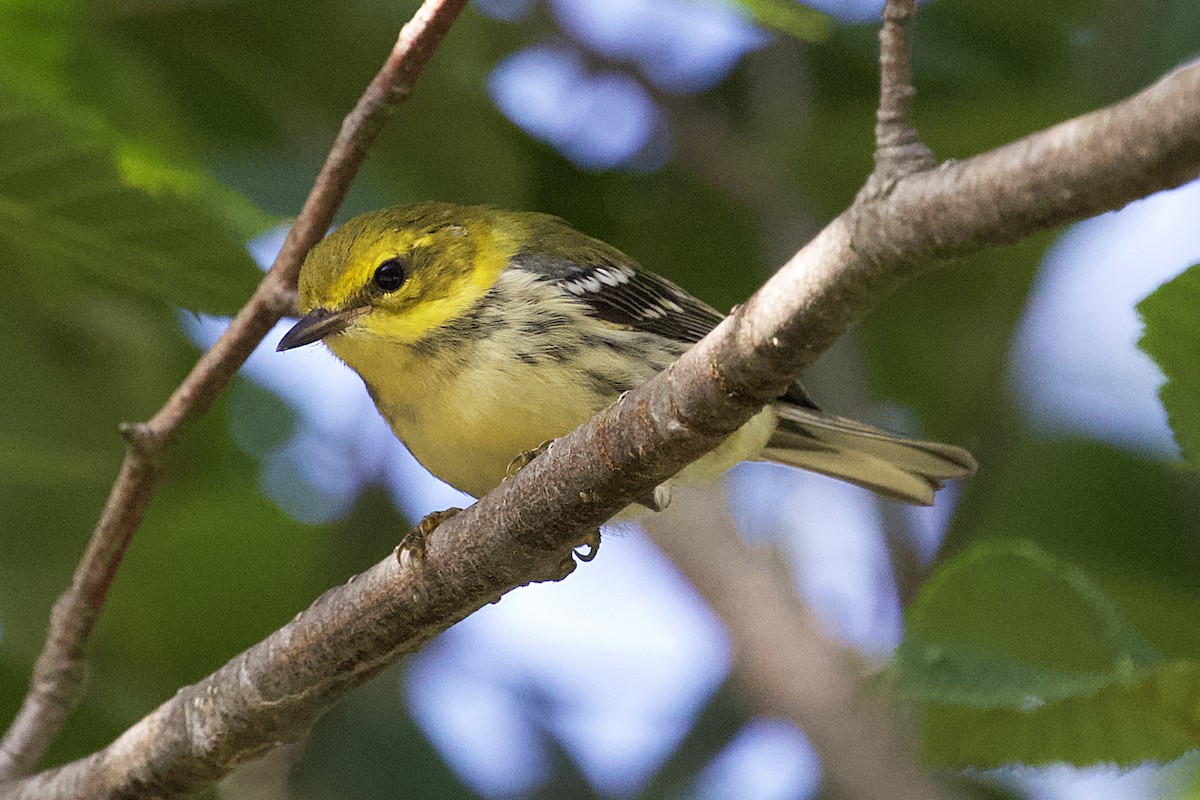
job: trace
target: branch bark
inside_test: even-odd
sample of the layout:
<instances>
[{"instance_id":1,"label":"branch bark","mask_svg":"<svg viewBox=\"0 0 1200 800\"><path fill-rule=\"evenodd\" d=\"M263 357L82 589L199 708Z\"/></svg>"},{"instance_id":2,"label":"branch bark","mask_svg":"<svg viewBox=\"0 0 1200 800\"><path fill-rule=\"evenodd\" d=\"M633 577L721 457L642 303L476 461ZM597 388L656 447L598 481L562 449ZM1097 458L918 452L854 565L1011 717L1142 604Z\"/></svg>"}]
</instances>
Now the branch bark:
<instances>
[{"instance_id":1,"label":"branch bark","mask_svg":"<svg viewBox=\"0 0 1200 800\"><path fill-rule=\"evenodd\" d=\"M911 104L916 91L911 78L910 56L911 50L907 33L915 14L915 0L887 0L883 10L883 25L880 30L880 63L881 89L875 129L876 144L874 181L868 181L867 190L883 190L887 181L909 173L931 168L935 165L934 154L920 139L911 119Z\"/></svg>"},{"instance_id":2,"label":"branch bark","mask_svg":"<svg viewBox=\"0 0 1200 800\"><path fill-rule=\"evenodd\" d=\"M297 740L322 708L448 626L517 585L565 575L572 543L718 443L777 395L851 324L905 280L934 263L1115 208L1153 192L1180 184L1200 174L1200 64L1181 68L1134 97L968 160L899 177L882 194L862 195L792 259L751 299L670 368L558 442L509 481L429 535L424 562L409 570L391 556L349 584L330 590L289 624L196 685L186 687L110 745L88 757L2 788L0 798L106 797L180 793L197 787L279 743ZM855 756L872 758L866 746Z\"/></svg>"},{"instance_id":3,"label":"branch bark","mask_svg":"<svg viewBox=\"0 0 1200 800\"><path fill-rule=\"evenodd\" d=\"M45 645L35 665L30 687L19 711L0 742L0 781L31 773L65 720L84 696L87 668L83 653L125 551L154 492L163 453L180 428L206 411L269 329L293 307L297 274L307 252L327 231L371 145L393 109L401 102L467 0L426 0L403 29L384 64L346 119L303 207L269 272L221 338L206 352L161 409L149 421L121 426L129 445L119 473L70 586L53 606Z\"/></svg>"}]
</instances>

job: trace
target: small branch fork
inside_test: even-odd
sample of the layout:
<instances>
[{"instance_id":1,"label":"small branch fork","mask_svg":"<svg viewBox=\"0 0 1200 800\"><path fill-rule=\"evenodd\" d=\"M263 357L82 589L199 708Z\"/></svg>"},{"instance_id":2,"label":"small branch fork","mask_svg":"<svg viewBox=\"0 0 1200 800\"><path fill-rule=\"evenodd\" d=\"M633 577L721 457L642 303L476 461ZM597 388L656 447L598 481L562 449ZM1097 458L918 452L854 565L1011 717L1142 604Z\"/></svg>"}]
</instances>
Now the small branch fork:
<instances>
[{"instance_id":1,"label":"small branch fork","mask_svg":"<svg viewBox=\"0 0 1200 800\"><path fill-rule=\"evenodd\" d=\"M83 698L87 672L83 653L124 553L156 488L161 457L180 428L207 411L269 329L294 306L296 278L306 253L327 231L370 147L392 110L401 102L467 0L426 0L401 32L383 66L344 121L334 145L273 266L220 339L202 357L161 409L147 422L122 425L122 432L129 444L123 464L71 584L53 606L45 646L36 663L29 691L0 744L0 781L30 774L65 720Z\"/></svg>"},{"instance_id":2,"label":"small branch fork","mask_svg":"<svg viewBox=\"0 0 1200 800\"><path fill-rule=\"evenodd\" d=\"M949 800L951 793L922 770L912 733L863 689L864 665L857 654L829 640L795 593L790 580L781 580L778 568L744 545L728 512L728 503L710 492L691 492L671 518L651 517L643 523L647 531L723 621L735 654L735 676L753 705L762 713L788 718L803 730L819 756L826 786L834 796L863 800ZM877 115L875 167L854 206L885 202L887 190L901 178L935 167L933 154L921 141L909 118L914 89L911 83L908 32L915 9L913 0L887 0L880 33L881 93ZM901 590L907 587L896 549L889 548Z\"/></svg>"},{"instance_id":3,"label":"small branch fork","mask_svg":"<svg viewBox=\"0 0 1200 800\"><path fill-rule=\"evenodd\" d=\"M1087 217L1195 178L1200 167L1200 66L1190 64L1122 103L1082 116L968 160L895 177L885 193L859 198L782 267L761 290L672 366L586 423L484 498L428 534L421 563L406 568L394 554L348 584L332 589L287 625L193 686L186 687L104 749L82 759L0 787L0 800L170 796L194 790L282 742L295 741L323 708L438 633L516 586L566 574L570 549L582 536L719 443L775 397L849 326L906 279L935 263ZM861 713L875 701L857 691L833 693L815 709L807 697L787 698L784 678L803 680L805 667L787 648L802 645L804 622L782 637L758 628L756 641L776 641L774 652L757 659L766 700L806 729L832 725L861 726L856 731L826 728L822 741L845 743L836 757L821 753L835 783L866 798L889 797L887 777L863 782L873 763L895 763L895 736L884 713ZM907 797L936 798L942 794L914 769ZM136 486L146 478L121 476Z\"/></svg>"},{"instance_id":4,"label":"small branch fork","mask_svg":"<svg viewBox=\"0 0 1200 800\"><path fill-rule=\"evenodd\" d=\"M887 0L883 12L883 24L880 30L880 65L881 89L875 129L876 143L874 181L886 183L915 172L932 168L936 162L932 151L920 140L916 129L911 122L911 106L915 93L911 73L910 43L907 34L915 14L915 0Z\"/></svg>"}]
</instances>

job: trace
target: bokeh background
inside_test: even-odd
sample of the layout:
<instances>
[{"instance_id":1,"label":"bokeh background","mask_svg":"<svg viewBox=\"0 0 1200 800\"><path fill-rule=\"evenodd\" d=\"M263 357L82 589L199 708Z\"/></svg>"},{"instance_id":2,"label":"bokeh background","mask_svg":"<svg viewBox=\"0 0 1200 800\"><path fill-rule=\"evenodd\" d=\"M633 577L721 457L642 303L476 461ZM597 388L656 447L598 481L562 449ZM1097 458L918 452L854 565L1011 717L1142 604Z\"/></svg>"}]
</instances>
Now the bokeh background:
<instances>
[{"instance_id":1,"label":"bokeh background","mask_svg":"<svg viewBox=\"0 0 1200 800\"><path fill-rule=\"evenodd\" d=\"M53 598L65 587L122 458L116 423L151 415L254 284L300 204L341 121L417 3L344 0L257 3L246 0L0 0L0 364L0 717L9 718L24 692ZM1156 393L1162 376L1137 346L1136 302L1200 258L1200 185L1192 184L1070 228L966 259L912 281L842 340L805 379L813 396L837 413L970 447L982 465L977 478L943 492L935 509L902 509L830 480L767 465L741 465L709 493L726 498L744 538L782 555L826 629L884 666L903 635L902 611L928 572L978 542L1028 539L1099 586L1159 654L1186 660L1200 652L1198 481L1183 468ZM826 0L803 7L786 0L477 0L467 9L374 150L340 217L401 201L435 198L557 213L723 308L734 306L852 198L871 168L878 1ZM242 771L207 793L220 798L723 798L797 800L821 795L819 761L797 729L747 712L730 678L731 654L721 623L643 534L632 528L607 539L598 559L561 584L524 588L471 617L325 715L307 742ZM157 704L278 627L324 590L386 555L416 518L464 500L422 472L381 424L358 380L319 347L275 355L276 329L214 410L183 436L117 581L93 644L91 690L48 756L55 763L97 749ZM1191 0L1061 2L936 0L921 5L914 56L917 125L940 158L962 158L1120 98L1196 55L1200 22ZM1142 798L1190 796L1193 764L1187 759L1166 767L1001 769L972 776L997 796Z\"/></svg>"}]
</instances>

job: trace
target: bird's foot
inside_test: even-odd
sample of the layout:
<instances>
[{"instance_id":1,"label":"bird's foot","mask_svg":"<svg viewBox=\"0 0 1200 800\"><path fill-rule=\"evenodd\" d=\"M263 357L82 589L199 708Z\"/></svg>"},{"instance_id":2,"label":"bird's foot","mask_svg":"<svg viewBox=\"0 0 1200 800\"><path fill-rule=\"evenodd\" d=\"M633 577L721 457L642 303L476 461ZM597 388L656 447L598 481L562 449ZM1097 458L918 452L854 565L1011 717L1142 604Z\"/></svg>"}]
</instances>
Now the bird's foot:
<instances>
[{"instance_id":1,"label":"bird's foot","mask_svg":"<svg viewBox=\"0 0 1200 800\"><path fill-rule=\"evenodd\" d=\"M581 562L590 562L597 556L601 540L601 531L597 529L585 535L576 547L575 554ZM586 552L580 552L578 548L587 548Z\"/></svg>"},{"instance_id":2,"label":"bird's foot","mask_svg":"<svg viewBox=\"0 0 1200 800\"><path fill-rule=\"evenodd\" d=\"M459 513L462 509L455 507L439 511L432 512L424 517L402 540L396 549L396 556L401 565L406 568L416 568L425 558L427 537L443 523Z\"/></svg>"},{"instance_id":3,"label":"bird's foot","mask_svg":"<svg viewBox=\"0 0 1200 800\"><path fill-rule=\"evenodd\" d=\"M510 461L506 469L506 473L505 480L513 478L519 471L527 466L540 455L550 450L555 440L549 440L542 443L535 448L522 452Z\"/></svg>"}]
</instances>

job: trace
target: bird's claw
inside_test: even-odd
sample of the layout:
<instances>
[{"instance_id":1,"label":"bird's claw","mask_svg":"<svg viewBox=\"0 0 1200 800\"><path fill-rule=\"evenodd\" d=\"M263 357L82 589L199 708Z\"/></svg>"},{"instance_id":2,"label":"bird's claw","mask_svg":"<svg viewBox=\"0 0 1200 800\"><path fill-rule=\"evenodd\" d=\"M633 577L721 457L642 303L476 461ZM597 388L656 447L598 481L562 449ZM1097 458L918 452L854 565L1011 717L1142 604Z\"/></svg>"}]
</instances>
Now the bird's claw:
<instances>
[{"instance_id":1,"label":"bird's claw","mask_svg":"<svg viewBox=\"0 0 1200 800\"><path fill-rule=\"evenodd\" d=\"M575 554L581 562L590 562L597 556L601 539L601 534L599 529L587 533L576 547ZM579 548L587 547L586 552L579 552Z\"/></svg>"},{"instance_id":2,"label":"bird's claw","mask_svg":"<svg viewBox=\"0 0 1200 800\"><path fill-rule=\"evenodd\" d=\"M547 440L531 450L523 451L511 460L506 469L506 473L505 480L513 478L519 471L527 466L540 455L549 451L555 440Z\"/></svg>"},{"instance_id":3,"label":"bird's claw","mask_svg":"<svg viewBox=\"0 0 1200 800\"><path fill-rule=\"evenodd\" d=\"M462 509L455 507L429 513L404 537L396 549L396 556L401 565L406 568L413 568L419 565L425 556L427 537L443 523L459 513Z\"/></svg>"}]
</instances>

